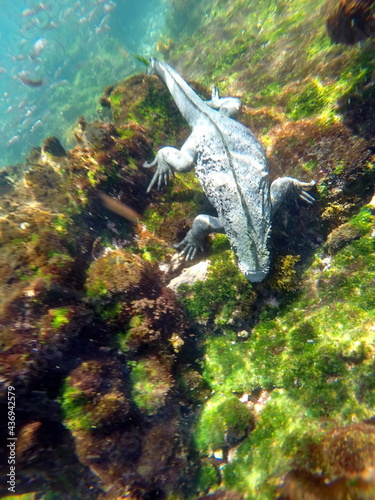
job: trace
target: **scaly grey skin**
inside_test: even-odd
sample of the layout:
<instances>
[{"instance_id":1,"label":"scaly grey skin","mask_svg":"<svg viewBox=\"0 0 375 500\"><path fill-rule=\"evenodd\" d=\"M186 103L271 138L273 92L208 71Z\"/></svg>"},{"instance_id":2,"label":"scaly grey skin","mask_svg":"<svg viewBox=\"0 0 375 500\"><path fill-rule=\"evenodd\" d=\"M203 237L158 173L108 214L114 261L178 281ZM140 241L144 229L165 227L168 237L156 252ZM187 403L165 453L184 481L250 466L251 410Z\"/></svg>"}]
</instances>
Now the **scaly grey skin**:
<instances>
[{"instance_id":1,"label":"scaly grey skin","mask_svg":"<svg viewBox=\"0 0 375 500\"><path fill-rule=\"evenodd\" d=\"M176 245L189 260L194 258L198 249L202 249L203 238L211 232L225 232L238 258L239 268L250 282L260 282L268 275L270 264L270 256L268 242L271 229L271 217L285 198L291 195L298 196L309 203L313 202L314 198L304 190L313 186L315 182L303 182L293 178L287 177L277 179L270 185L267 160L262 146L248 128L231 118L239 109L241 104L238 98L220 98L218 91L214 87L211 101L203 101L188 85L175 70L163 62L151 57L148 73L154 74L161 78L167 86L178 108L192 129L191 134L180 150L170 147L161 148L152 162L143 164L147 168L156 166L157 169L148 188L147 193L156 185L158 189L167 184L174 171L187 172L194 168L204 192L217 211L218 217L201 214L196 217L190 230L182 241Z\"/></svg>"}]
</instances>

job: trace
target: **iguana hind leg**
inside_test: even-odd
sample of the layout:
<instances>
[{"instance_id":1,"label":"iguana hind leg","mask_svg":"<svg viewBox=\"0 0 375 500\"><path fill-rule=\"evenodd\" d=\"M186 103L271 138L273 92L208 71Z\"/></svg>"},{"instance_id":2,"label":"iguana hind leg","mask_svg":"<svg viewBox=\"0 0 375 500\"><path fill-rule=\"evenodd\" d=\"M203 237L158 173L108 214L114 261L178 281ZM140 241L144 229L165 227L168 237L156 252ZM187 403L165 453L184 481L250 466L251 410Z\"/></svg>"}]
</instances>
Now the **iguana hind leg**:
<instances>
[{"instance_id":1,"label":"iguana hind leg","mask_svg":"<svg viewBox=\"0 0 375 500\"><path fill-rule=\"evenodd\" d=\"M213 87L212 92L212 97L210 101L205 101L207 105L214 109L220 111L224 116L232 117L236 116L241 106L241 102L239 98L229 97L221 98L217 87Z\"/></svg>"},{"instance_id":2,"label":"iguana hind leg","mask_svg":"<svg viewBox=\"0 0 375 500\"><path fill-rule=\"evenodd\" d=\"M311 204L315 201L314 197L309 194L305 189L311 188L315 185L315 181L308 182L304 182L294 178L288 177L283 177L274 180L271 185L271 194L272 214L274 214L279 207L282 202L288 197L292 196L297 199L298 197Z\"/></svg>"},{"instance_id":3,"label":"iguana hind leg","mask_svg":"<svg viewBox=\"0 0 375 500\"><path fill-rule=\"evenodd\" d=\"M203 214L200 214L194 219L192 227L182 241L173 246L176 248L182 248L180 254L185 256L186 260L192 260L195 256L198 250L198 249L203 250L203 240L208 234L213 232L224 233L224 229L218 219L219 218Z\"/></svg>"}]
</instances>

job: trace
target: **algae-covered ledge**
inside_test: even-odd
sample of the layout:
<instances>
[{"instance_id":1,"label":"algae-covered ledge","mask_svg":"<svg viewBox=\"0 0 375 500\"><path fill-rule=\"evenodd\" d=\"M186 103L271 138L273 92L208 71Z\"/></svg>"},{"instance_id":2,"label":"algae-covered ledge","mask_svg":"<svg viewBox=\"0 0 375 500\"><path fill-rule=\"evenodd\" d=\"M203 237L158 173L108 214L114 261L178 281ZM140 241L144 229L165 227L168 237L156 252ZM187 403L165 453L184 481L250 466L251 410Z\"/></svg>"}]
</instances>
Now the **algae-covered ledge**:
<instances>
[{"instance_id":1,"label":"algae-covered ledge","mask_svg":"<svg viewBox=\"0 0 375 500\"><path fill-rule=\"evenodd\" d=\"M190 26L181 25L189 5L173 0L173 28L185 33L180 42L173 29L158 46L169 64L175 66L205 100L213 83L226 95L237 95L245 103L238 119L251 128L267 151L273 178L285 175L317 180L316 204L303 210L288 202L276 216L271 244L272 268L264 283L250 284L240 272L225 235L209 236L202 257L209 260L205 279L181 286L176 293L166 285L187 265L176 259L173 244L183 239L197 213L213 214L193 173L176 176L172 185L159 193L145 194L151 176L142 166L163 145L181 147L189 132L167 91L156 78L140 74L106 88L100 103L113 113L110 122L80 120L75 127L76 147L65 152L56 139L48 138L41 149L35 148L22 165L5 168L0 180L1 211L0 280L1 320L1 377L16 388L18 400L18 493L36 492L43 498L63 497L80 499L145 498L190 499L211 498L299 500L310 494L318 498L371 498L375 488L372 472L375 462L374 403L375 268L374 221L373 93L374 45L367 39L331 40L335 8L326 15L322 3L299 0L289 3L256 1L253 10L243 1L197 3ZM129 207L141 217L136 223L129 220Z\"/></svg>"}]
</instances>

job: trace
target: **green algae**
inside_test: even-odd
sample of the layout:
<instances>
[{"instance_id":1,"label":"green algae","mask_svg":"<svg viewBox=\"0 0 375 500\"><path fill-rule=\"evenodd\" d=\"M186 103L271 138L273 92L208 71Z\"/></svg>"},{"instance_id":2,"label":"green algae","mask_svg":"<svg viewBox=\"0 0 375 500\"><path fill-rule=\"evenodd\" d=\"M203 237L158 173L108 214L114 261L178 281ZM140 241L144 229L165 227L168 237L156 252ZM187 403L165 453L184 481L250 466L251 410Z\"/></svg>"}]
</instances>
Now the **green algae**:
<instances>
[{"instance_id":1,"label":"green algae","mask_svg":"<svg viewBox=\"0 0 375 500\"><path fill-rule=\"evenodd\" d=\"M193 480L193 484L196 490L207 493L211 488L214 489L219 486L220 482L221 482L220 475L217 468L214 464L203 460Z\"/></svg>"},{"instance_id":2,"label":"green algae","mask_svg":"<svg viewBox=\"0 0 375 500\"><path fill-rule=\"evenodd\" d=\"M327 96L325 87L320 82L315 79L307 83L304 88L303 91L292 97L287 104L286 109L287 114L293 119L296 120L314 115L322 111L326 105L327 101Z\"/></svg>"},{"instance_id":3,"label":"green algae","mask_svg":"<svg viewBox=\"0 0 375 500\"><path fill-rule=\"evenodd\" d=\"M19 495L14 495L3 497L1 497L1 500L35 500L35 493L27 493ZM49 500L50 497L52 499L51 495L48 499L46 494L43 497L43 500ZM56 499L58 498L56 497L55 497Z\"/></svg>"},{"instance_id":4,"label":"green algae","mask_svg":"<svg viewBox=\"0 0 375 500\"><path fill-rule=\"evenodd\" d=\"M123 310L123 303L114 301L109 304L103 307L104 308L100 311L100 315L102 319L110 324L112 322L118 320L118 319L121 314Z\"/></svg>"},{"instance_id":5,"label":"green algae","mask_svg":"<svg viewBox=\"0 0 375 500\"><path fill-rule=\"evenodd\" d=\"M132 368L130 376L130 380L132 387L131 393L133 400L139 409L150 415L153 414L164 405L167 394L171 387L172 382L168 370L155 358L149 358L144 360L134 361L129 363Z\"/></svg>"},{"instance_id":6,"label":"green algae","mask_svg":"<svg viewBox=\"0 0 375 500\"><path fill-rule=\"evenodd\" d=\"M308 451L315 443L319 442L320 438L316 421L305 413L304 409L296 406L294 401L289 399L281 390L277 390L272 393L272 398L266 404L259 417L256 427L248 438L238 447L235 460L225 467L223 474L225 485L245 494L245 498L253 500L258 499L267 500L276 497L279 478L283 476L291 467L303 464L309 459Z\"/></svg>"},{"instance_id":7,"label":"green algae","mask_svg":"<svg viewBox=\"0 0 375 500\"><path fill-rule=\"evenodd\" d=\"M226 325L236 309L238 309L244 312L248 310L254 299L251 285L241 273L238 268L235 261L234 253L228 249L228 242L226 236L218 234L214 237L212 246L211 261L208 271L208 275L206 281L199 281L192 286L182 285L179 289L181 300L184 304L191 318L195 320L205 321L214 320L217 325Z\"/></svg>"},{"instance_id":8,"label":"green algae","mask_svg":"<svg viewBox=\"0 0 375 500\"><path fill-rule=\"evenodd\" d=\"M51 322L53 329L57 329L64 325L69 323L69 309L66 307L59 307L61 308L49 310L52 317L52 322Z\"/></svg>"},{"instance_id":9,"label":"green algae","mask_svg":"<svg viewBox=\"0 0 375 500\"><path fill-rule=\"evenodd\" d=\"M319 441L322 429L326 428L327 422L338 425L371 417L375 401L375 383L372 376L374 368L374 348L372 340L375 330L375 303L373 291L375 280L375 244L372 236L374 217L368 207L364 207L348 222L361 228L362 237L349 243L331 258L330 265L324 268L319 253L303 277L303 288L282 308L275 306L264 310L249 339L239 341L235 333L225 329L225 334L205 336L204 344L203 377L213 390L229 396L233 393L257 394L257 391L269 391L268 399L259 415L255 429L239 447L234 460L223 468L223 485L246 494L246 498L274 498L277 484L286 472L297 465L308 467L308 449ZM206 453L210 432L200 427L201 436L197 443L201 453Z\"/></svg>"},{"instance_id":10,"label":"green algae","mask_svg":"<svg viewBox=\"0 0 375 500\"><path fill-rule=\"evenodd\" d=\"M70 378L68 377L63 387L61 399L61 405L65 426L72 431L78 431L82 430L87 431L91 429L92 425L92 419L87 409L87 405L91 400L79 389L70 385Z\"/></svg>"},{"instance_id":11,"label":"green algae","mask_svg":"<svg viewBox=\"0 0 375 500\"><path fill-rule=\"evenodd\" d=\"M370 102L372 76L374 69L374 47L371 41L344 50L330 40L326 32L322 7L324 0L311 4L310 0L297 0L289 4L284 2L266 2L259 0L250 9L246 2L236 0L230 4L217 2L206 4L206 15L201 20L201 26L192 35L184 37L181 42L174 44L170 53L171 62L183 60L186 69L200 75L200 81L209 86L218 81L223 92L240 94L242 99L253 107L265 106L282 106L289 119L296 120L303 118L313 117L321 121L322 125L337 121L344 106L351 106L351 95L358 101L358 93ZM198 55L195 50L196 46L203 47ZM301 36L306 41L300 45ZM228 47L228 38L233 42Z\"/></svg>"},{"instance_id":12,"label":"green algae","mask_svg":"<svg viewBox=\"0 0 375 500\"><path fill-rule=\"evenodd\" d=\"M272 288L278 290L290 291L296 289L296 281L297 273L295 269L295 264L300 261L300 256L285 255L287 256L278 257L278 258L275 264L276 268L271 277L269 281Z\"/></svg>"},{"instance_id":13,"label":"green algae","mask_svg":"<svg viewBox=\"0 0 375 500\"><path fill-rule=\"evenodd\" d=\"M253 426L253 414L234 396L229 396L215 395L206 402L199 417L194 437L197 447L202 451L208 453L212 453L217 450L225 449L236 444L245 438Z\"/></svg>"},{"instance_id":14,"label":"green algae","mask_svg":"<svg viewBox=\"0 0 375 500\"><path fill-rule=\"evenodd\" d=\"M136 314L131 317L126 327L122 330L116 333L115 337L116 341L116 344L120 350L124 353L129 352L131 348L129 344L133 339L134 335L137 336L135 332L138 330L134 330L142 326L145 320L144 316L140 314Z\"/></svg>"},{"instance_id":15,"label":"green algae","mask_svg":"<svg viewBox=\"0 0 375 500\"><path fill-rule=\"evenodd\" d=\"M176 139L176 132L183 126L184 121L173 102L171 97L165 87L161 85L159 81L152 77L136 75L129 78L122 83L116 86L109 98L111 108L120 136L126 136L127 132L122 128L124 123L129 123L141 126L141 131L147 131L147 134L152 140L156 146L167 143L173 143Z\"/></svg>"}]
</instances>

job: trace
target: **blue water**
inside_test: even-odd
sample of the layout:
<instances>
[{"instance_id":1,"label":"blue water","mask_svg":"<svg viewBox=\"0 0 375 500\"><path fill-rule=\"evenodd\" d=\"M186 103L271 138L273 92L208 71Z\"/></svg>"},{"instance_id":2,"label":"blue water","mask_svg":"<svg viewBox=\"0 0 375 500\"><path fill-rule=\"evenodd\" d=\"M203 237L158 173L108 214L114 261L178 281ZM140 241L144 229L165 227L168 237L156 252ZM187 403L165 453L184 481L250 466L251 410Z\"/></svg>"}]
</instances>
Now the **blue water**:
<instances>
[{"instance_id":1,"label":"blue water","mask_svg":"<svg viewBox=\"0 0 375 500\"><path fill-rule=\"evenodd\" d=\"M107 85L115 83L136 72L145 70L131 54L135 53L146 56L155 52L155 45L162 36L168 9L167 0L47 0L43 3L36 0L7 0L2 3L2 15L0 19L0 161L0 167L12 163L22 162L32 147L40 145L44 137L56 135L66 148L74 145L72 130L78 116L84 115L87 120L98 116L99 108L98 99Z\"/></svg>"}]
</instances>

